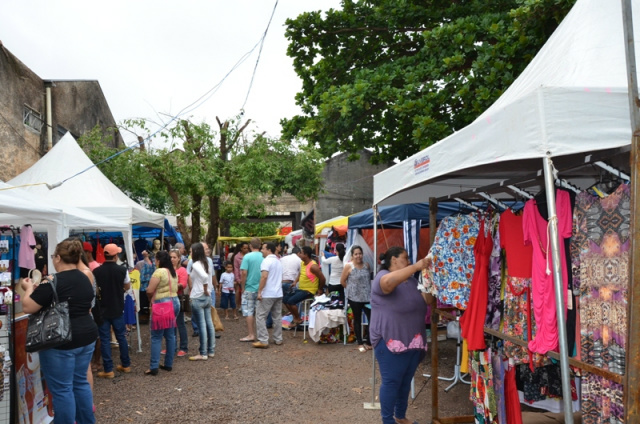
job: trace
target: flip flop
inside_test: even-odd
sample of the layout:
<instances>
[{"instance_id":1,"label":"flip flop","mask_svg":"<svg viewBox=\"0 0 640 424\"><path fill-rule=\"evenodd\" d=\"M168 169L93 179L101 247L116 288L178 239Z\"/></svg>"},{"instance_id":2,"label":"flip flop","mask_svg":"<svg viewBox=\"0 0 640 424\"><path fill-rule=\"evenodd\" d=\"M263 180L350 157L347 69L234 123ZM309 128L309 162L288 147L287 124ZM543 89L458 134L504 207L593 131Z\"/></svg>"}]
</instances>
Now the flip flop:
<instances>
[{"instance_id":1,"label":"flip flop","mask_svg":"<svg viewBox=\"0 0 640 424\"><path fill-rule=\"evenodd\" d=\"M242 342L254 342L257 340L253 339L243 338L238 341Z\"/></svg>"},{"instance_id":2,"label":"flip flop","mask_svg":"<svg viewBox=\"0 0 640 424\"><path fill-rule=\"evenodd\" d=\"M364 345L361 346L357 349L362 353L366 352L367 350Z\"/></svg>"}]
</instances>

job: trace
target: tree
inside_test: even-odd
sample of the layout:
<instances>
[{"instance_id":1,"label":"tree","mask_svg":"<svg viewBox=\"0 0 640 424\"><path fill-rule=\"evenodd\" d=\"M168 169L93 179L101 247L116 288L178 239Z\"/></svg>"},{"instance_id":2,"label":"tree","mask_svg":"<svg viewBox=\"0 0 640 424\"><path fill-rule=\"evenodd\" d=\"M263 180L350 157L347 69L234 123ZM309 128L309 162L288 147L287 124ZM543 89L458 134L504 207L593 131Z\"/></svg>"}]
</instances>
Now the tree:
<instances>
[{"instance_id":1,"label":"tree","mask_svg":"<svg viewBox=\"0 0 640 424\"><path fill-rule=\"evenodd\" d=\"M158 134L152 141L154 148L128 150L101 165L101 170L120 188L133 198L157 211L176 214L179 231L184 235L186 245L202 239L202 218L209 222L205 240L212 245L216 243L221 220L264 215L266 205L282 193L289 193L302 201L316 198L321 188L322 159L316 151L306 146L267 138L248 131L250 120L241 125L238 120L218 120L219 132L214 131L207 123L195 124L187 120L181 120L173 127ZM87 137L81 138L80 142L94 162L99 162L117 152L99 143L101 137L98 128ZM128 128L135 133L149 133L145 121L127 121ZM191 233L187 232L186 218L191 213Z\"/></svg>"},{"instance_id":2,"label":"tree","mask_svg":"<svg viewBox=\"0 0 640 424\"><path fill-rule=\"evenodd\" d=\"M355 153L365 147L374 151L373 162L380 163L405 158L469 124L498 98L523 70L569 10L576 0L453 0L342 0L342 10L329 10L324 17L320 11L305 13L287 21L288 53L294 60L294 68L302 80L302 91L296 95L296 102L302 109L302 114L281 121L284 137L290 139L303 138L318 145L325 157L337 152Z\"/></svg>"}]
</instances>

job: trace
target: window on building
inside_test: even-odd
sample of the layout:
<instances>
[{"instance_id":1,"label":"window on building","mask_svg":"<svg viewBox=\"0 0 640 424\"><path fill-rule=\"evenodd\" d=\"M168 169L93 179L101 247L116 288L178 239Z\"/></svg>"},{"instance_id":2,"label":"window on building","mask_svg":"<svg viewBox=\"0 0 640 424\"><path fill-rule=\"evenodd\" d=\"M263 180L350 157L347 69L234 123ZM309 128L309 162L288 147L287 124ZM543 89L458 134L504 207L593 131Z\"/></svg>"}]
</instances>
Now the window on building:
<instances>
[{"instance_id":1,"label":"window on building","mask_svg":"<svg viewBox=\"0 0 640 424\"><path fill-rule=\"evenodd\" d=\"M23 112L23 121L24 125L40 134L44 123L42 119L42 115L30 107L25 105Z\"/></svg>"}]
</instances>

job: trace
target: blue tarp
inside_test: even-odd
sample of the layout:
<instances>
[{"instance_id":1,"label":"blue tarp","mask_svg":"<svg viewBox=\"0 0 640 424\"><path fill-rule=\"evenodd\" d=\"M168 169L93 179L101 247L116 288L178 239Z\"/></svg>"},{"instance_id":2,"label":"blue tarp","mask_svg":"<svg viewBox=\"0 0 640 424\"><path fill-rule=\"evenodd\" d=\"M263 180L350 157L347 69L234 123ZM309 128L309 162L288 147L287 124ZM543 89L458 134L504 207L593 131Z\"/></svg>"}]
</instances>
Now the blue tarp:
<instances>
[{"instance_id":1,"label":"blue tarp","mask_svg":"<svg viewBox=\"0 0 640 424\"><path fill-rule=\"evenodd\" d=\"M382 226L386 228L403 228L404 223L413 220L421 220L421 227L429 227L429 203L417 203L415 204L409 204L386 206L378 207L378 226ZM373 229L373 209L369 209L357 214L349 216L348 226L349 230L356 229ZM437 222L454 213L469 211L466 207L462 206L457 202L443 202L438 204Z\"/></svg>"},{"instance_id":2,"label":"blue tarp","mask_svg":"<svg viewBox=\"0 0 640 424\"><path fill-rule=\"evenodd\" d=\"M132 228L132 236L134 240L141 238L149 239L160 238L162 229L158 228L133 225ZM177 242L184 243L182 235L173 227L165 217L164 224L165 237L174 237ZM121 237L121 233L117 232L100 232L99 235L101 239L109 237L115 238L117 237Z\"/></svg>"}]
</instances>

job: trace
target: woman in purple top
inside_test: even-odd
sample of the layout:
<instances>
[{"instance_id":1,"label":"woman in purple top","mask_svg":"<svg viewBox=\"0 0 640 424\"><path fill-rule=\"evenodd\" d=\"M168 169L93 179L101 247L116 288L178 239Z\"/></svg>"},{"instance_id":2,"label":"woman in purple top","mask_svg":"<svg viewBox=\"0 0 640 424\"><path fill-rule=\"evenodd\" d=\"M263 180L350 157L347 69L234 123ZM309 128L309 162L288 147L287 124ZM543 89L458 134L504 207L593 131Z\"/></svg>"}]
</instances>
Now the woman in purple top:
<instances>
[{"instance_id":1,"label":"woman in purple top","mask_svg":"<svg viewBox=\"0 0 640 424\"><path fill-rule=\"evenodd\" d=\"M391 247L384 255L380 270L372 283L371 302L371 319L370 336L380 368L381 379L380 396L382 423L396 424L412 423L406 416L411 381L427 347L425 340L426 331L425 322L427 307L426 298L417 290L418 282L412 275L427 267L428 261L425 257L411 266L406 250L400 247Z\"/></svg>"}]
</instances>

